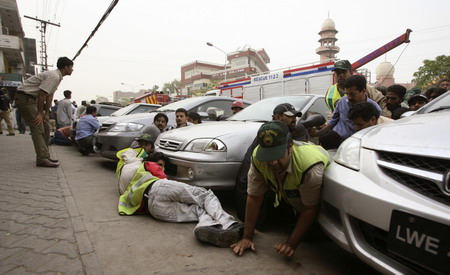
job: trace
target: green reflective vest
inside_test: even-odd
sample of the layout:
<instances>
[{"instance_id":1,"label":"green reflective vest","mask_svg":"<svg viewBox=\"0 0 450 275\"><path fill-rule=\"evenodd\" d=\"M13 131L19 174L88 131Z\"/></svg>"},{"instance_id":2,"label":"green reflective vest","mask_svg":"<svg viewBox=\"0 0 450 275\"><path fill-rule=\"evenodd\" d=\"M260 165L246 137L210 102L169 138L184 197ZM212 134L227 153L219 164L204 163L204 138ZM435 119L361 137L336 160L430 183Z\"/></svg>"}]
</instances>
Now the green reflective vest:
<instances>
[{"instance_id":1,"label":"green reflective vest","mask_svg":"<svg viewBox=\"0 0 450 275\"><path fill-rule=\"evenodd\" d=\"M258 145L253 152L253 162L255 166L265 179L269 186L276 194L274 205L276 208L279 204L282 197L288 203L297 211L302 211L302 204L299 189L300 186L303 182L303 174L316 164L321 163L326 167L329 165L329 156L327 151L320 146L307 143L303 143L302 145L293 144L293 153L291 161L292 163L292 172L287 174L285 180L281 188L277 183L273 170L269 168L265 162L258 161L256 157L256 152L260 146Z\"/></svg>"},{"instance_id":2,"label":"green reflective vest","mask_svg":"<svg viewBox=\"0 0 450 275\"><path fill-rule=\"evenodd\" d=\"M121 155L122 155L122 153L130 149L136 150L137 154L136 158L137 157L144 159L146 156L147 158L147 154L143 148L132 148L128 147L130 148L126 148L117 152L116 155L119 160L119 161L117 164L116 171L116 175L119 181L122 168L124 165L124 161Z\"/></svg>"},{"instance_id":3,"label":"green reflective vest","mask_svg":"<svg viewBox=\"0 0 450 275\"><path fill-rule=\"evenodd\" d=\"M144 163L142 163L136 173L132 179L125 192L120 196L119 201L118 210L120 215L132 215L140 208L145 190L149 185L160 179L145 170Z\"/></svg>"},{"instance_id":4,"label":"green reflective vest","mask_svg":"<svg viewBox=\"0 0 450 275\"><path fill-rule=\"evenodd\" d=\"M337 84L333 84L335 85L330 86L330 88L328 89L326 94L325 97L326 104L331 111L333 112L335 109L338 100L339 101L341 98L341 96L338 89Z\"/></svg>"}]
</instances>

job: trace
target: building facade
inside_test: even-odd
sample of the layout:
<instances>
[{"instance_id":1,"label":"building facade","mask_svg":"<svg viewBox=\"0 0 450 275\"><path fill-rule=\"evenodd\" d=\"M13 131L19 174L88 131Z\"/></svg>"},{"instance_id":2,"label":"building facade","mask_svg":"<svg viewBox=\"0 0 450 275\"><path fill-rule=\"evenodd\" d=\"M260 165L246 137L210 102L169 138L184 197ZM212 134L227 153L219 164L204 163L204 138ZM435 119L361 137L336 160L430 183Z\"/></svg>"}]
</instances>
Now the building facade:
<instances>
[{"instance_id":1,"label":"building facade","mask_svg":"<svg viewBox=\"0 0 450 275\"><path fill-rule=\"evenodd\" d=\"M181 68L181 80L180 82L182 94L190 94L197 91L207 89L211 84L234 80L240 78L257 73L269 71L267 64L270 63L270 59L264 49L256 50L247 45L234 52L227 53L227 64L219 64L201 61L197 60L184 65Z\"/></svg>"},{"instance_id":2,"label":"building facade","mask_svg":"<svg viewBox=\"0 0 450 275\"><path fill-rule=\"evenodd\" d=\"M24 51L24 34L17 5L16 0L2 0L0 3L0 66L0 85L3 87L16 87L20 85L22 81L22 77L25 76L26 70Z\"/></svg>"}]
</instances>

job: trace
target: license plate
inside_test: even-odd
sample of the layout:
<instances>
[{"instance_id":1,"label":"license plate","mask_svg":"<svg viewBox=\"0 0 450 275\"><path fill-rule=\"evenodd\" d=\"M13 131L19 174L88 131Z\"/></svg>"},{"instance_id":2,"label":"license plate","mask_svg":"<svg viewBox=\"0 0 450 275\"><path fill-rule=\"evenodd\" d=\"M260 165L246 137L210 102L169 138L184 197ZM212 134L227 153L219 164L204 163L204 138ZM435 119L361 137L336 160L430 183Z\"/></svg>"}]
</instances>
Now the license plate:
<instances>
[{"instance_id":1,"label":"license plate","mask_svg":"<svg viewBox=\"0 0 450 275\"><path fill-rule=\"evenodd\" d=\"M390 223L390 227L388 239L388 250L393 253L403 258L405 258L425 268L439 273L450 274L450 226L436 222L411 214L397 210L393 210Z\"/></svg>"}]
</instances>

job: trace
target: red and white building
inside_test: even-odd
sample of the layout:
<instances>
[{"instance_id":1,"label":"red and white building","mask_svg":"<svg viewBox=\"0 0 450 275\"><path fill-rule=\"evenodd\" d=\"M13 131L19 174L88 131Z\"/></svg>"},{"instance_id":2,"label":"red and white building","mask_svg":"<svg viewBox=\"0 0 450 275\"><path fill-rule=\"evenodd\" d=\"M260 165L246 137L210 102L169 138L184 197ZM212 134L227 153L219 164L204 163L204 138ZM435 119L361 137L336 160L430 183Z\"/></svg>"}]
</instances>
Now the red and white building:
<instances>
[{"instance_id":1,"label":"red and white building","mask_svg":"<svg viewBox=\"0 0 450 275\"><path fill-rule=\"evenodd\" d=\"M225 80L230 81L248 76L253 74L270 71L266 64L270 63L270 59L264 49L255 50L247 46L234 52L227 53L227 64L219 64L201 61L197 60L184 65L181 68L181 82L180 80L182 94L186 94L206 88L211 82L221 82Z\"/></svg>"}]
</instances>

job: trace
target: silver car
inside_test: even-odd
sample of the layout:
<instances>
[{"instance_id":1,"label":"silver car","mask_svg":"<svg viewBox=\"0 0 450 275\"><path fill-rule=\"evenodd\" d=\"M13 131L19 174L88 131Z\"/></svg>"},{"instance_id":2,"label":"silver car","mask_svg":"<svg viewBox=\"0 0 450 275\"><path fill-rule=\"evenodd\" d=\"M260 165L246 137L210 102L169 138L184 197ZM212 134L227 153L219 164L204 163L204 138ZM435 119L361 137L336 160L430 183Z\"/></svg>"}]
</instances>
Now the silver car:
<instances>
[{"instance_id":1,"label":"silver car","mask_svg":"<svg viewBox=\"0 0 450 275\"><path fill-rule=\"evenodd\" d=\"M405 274L420 273L435 273L450 274L450 91L421 108L415 115L392 122L371 127L358 132L346 140L339 148L334 157L334 161L325 172L322 194L323 203L319 221L325 232L339 245L383 273L401 273Z\"/></svg>"},{"instance_id":2,"label":"silver car","mask_svg":"<svg viewBox=\"0 0 450 275\"><path fill-rule=\"evenodd\" d=\"M110 114L106 115L99 116L98 115L97 120L101 123L105 122L111 119L111 117L115 117L134 114L148 112L155 110L161 107L161 105L157 104L138 103L134 103L122 108L121 108Z\"/></svg>"},{"instance_id":3,"label":"silver car","mask_svg":"<svg viewBox=\"0 0 450 275\"><path fill-rule=\"evenodd\" d=\"M307 115L319 113L326 117L327 109L323 96L313 95L298 95L300 96L275 97L262 100L255 103L224 121L199 125L172 130L161 134L156 141L156 150L164 153L169 158L169 162L166 166L166 172L170 178L193 185L218 189L230 189L234 187L237 173L246 152L256 135L257 131L262 124L272 119L273 110L276 105L287 102L303 112L302 119L306 119Z\"/></svg>"},{"instance_id":4,"label":"silver car","mask_svg":"<svg viewBox=\"0 0 450 275\"><path fill-rule=\"evenodd\" d=\"M116 152L130 146L133 141L143 133L145 133L153 123L155 115L160 112L165 113L169 119L168 126L176 125L175 116L175 110L179 108L183 108L190 112L198 112L204 122L215 121L217 116L228 116L232 114L231 105L237 98L218 96L209 96L207 97L195 97L182 100L166 105L148 113L143 113L117 117L112 117L108 120L103 122L99 132L94 135L94 151L107 158L116 159ZM243 101L245 106L252 104L249 101Z\"/></svg>"}]
</instances>

